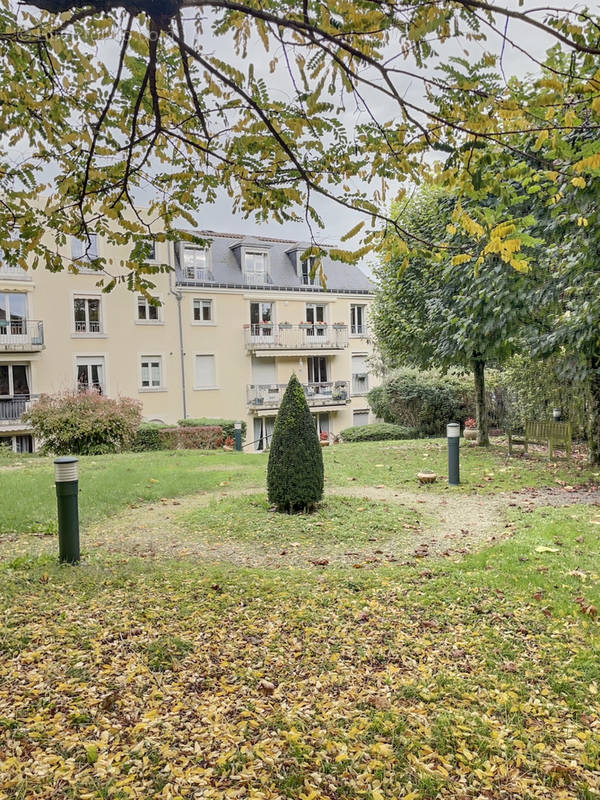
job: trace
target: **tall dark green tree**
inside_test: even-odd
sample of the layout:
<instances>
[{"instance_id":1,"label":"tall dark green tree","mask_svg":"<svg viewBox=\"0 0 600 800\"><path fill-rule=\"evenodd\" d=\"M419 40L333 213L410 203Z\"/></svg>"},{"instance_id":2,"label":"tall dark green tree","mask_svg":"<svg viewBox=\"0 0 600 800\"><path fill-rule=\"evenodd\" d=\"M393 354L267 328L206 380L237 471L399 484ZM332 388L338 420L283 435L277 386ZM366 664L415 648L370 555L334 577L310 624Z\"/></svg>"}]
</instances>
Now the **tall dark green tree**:
<instances>
[{"instance_id":1,"label":"tall dark green tree","mask_svg":"<svg viewBox=\"0 0 600 800\"><path fill-rule=\"evenodd\" d=\"M314 419L311 415L302 386L294 373L290 379L276 419L268 463L267 480L269 501L276 506L279 511L290 513L312 510L322 497L324 485L324 470L321 446L316 432Z\"/></svg>"},{"instance_id":2,"label":"tall dark green tree","mask_svg":"<svg viewBox=\"0 0 600 800\"><path fill-rule=\"evenodd\" d=\"M485 207L467 212L453 196L437 191L422 191L402 214L403 224L425 241L445 242L447 247L415 249L408 254L398 250L393 241L378 270L379 285L374 313L375 328L380 349L390 364L414 366L421 369L438 368L461 368L473 372L479 445L489 445L485 387L485 367L491 363L499 364L518 349L524 328L532 321L532 293L536 285L535 274L516 241L534 246L536 240L525 230L531 222L525 216L501 227L490 223L485 231L486 219L493 219ZM465 227L486 243L485 268L479 269L477 254L461 254ZM519 238L511 236L518 230Z\"/></svg>"}]
</instances>

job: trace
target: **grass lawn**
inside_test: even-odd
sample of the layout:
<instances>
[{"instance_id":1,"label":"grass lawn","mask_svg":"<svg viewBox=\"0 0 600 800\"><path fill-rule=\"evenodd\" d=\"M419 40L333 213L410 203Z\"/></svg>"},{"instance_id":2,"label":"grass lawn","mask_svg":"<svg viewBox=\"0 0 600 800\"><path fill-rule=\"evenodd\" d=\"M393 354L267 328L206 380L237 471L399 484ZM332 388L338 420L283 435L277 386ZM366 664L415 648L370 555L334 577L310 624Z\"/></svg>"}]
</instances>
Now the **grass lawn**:
<instances>
[{"instance_id":1,"label":"grass lawn","mask_svg":"<svg viewBox=\"0 0 600 800\"><path fill-rule=\"evenodd\" d=\"M226 453L219 451L166 451L80 458L80 514L83 526L98 521L131 505L182 496L201 491L235 490L265 486L266 455ZM446 440L418 440L406 442L351 443L324 449L327 486L361 485L394 488L411 488L417 486L416 473L423 469L431 469L444 477L447 471ZM486 493L530 486L556 485L557 480L574 485L600 480L600 470L562 460L550 462L544 458L506 459L506 447L495 446L484 452L479 448L467 445L461 449L461 486L451 491ZM0 466L0 532L25 531L53 531L56 527L56 505L52 458L31 458L3 460L4 467ZM433 493L448 490L443 478L428 490Z\"/></svg>"},{"instance_id":2,"label":"grass lawn","mask_svg":"<svg viewBox=\"0 0 600 800\"><path fill-rule=\"evenodd\" d=\"M263 494L233 496L232 491L262 487L265 464L263 457L184 453L82 459L90 521L112 513L104 543L89 541L80 567L57 566L54 539L26 532L29 511L11 513L21 553L41 540L49 546L37 555L0 556L0 800L117 798L296 800L429 800L433 798L584 799L600 798L600 507L592 502L557 508L507 505L496 544L465 556L413 558L395 563L287 564L248 568L215 554L141 557L128 545L136 525L143 527L145 508L126 508L148 499L165 524L151 535L167 538L179 530L204 545L232 539L255 551L292 547L309 554L314 547L358 549L375 540L408 537L427 527L452 493L441 484L420 491L439 500L437 507L401 505L402 495L385 503L343 495L343 487L402 486L415 493L414 473L424 460L442 471L444 454L442 442L341 445L325 453L329 485L338 487L314 516L270 513ZM588 471L519 460L506 465L498 453L464 449L464 506L489 498L494 490L582 482ZM2 515L17 502L4 486L22 484L21 503L47 480L51 496L34 512L49 519L52 496L48 461L33 459L17 469L0 472ZM188 507L155 501L198 490L210 495Z\"/></svg>"}]
</instances>

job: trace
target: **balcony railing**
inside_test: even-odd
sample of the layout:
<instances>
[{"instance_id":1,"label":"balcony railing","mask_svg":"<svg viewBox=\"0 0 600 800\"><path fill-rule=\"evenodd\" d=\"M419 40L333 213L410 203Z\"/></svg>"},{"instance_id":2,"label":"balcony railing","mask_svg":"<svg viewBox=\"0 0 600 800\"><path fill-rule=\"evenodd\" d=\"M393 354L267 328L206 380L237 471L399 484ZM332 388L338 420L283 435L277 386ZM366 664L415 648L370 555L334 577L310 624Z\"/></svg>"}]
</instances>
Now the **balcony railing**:
<instances>
[{"instance_id":1,"label":"balcony railing","mask_svg":"<svg viewBox=\"0 0 600 800\"><path fill-rule=\"evenodd\" d=\"M43 321L19 319L20 320L0 320L0 351L30 351L41 350L44 346Z\"/></svg>"},{"instance_id":2,"label":"balcony railing","mask_svg":"<svg viewBox=\"0 0 600 800\"><path fill-rule=\"evenodd\" d=\"M344 406L350 401L350 385L348 380L322 383L310 383L302 385L309 406ZM263 385L247 385L247 404L250 409L256 411L263 409L278 409L288 384L267 384Z\"/></svg>"},{"instance_id":3,"label":"balcony railing","mask_svg":"<svg viewBox=\"0 0 600 800\"><path fill-rule=\"evenodd\" d=\"M29 410L39 395L19 395L9 398L0 399L0 425L4 425L18 423L21 419L24 413Z\"/></svg>"},{"instance_id":4,"label":"balcony railing","mask_svg":"<svg viewBox=\"0 0 600 800\"><path fill-rule=\"evenodd\" d=\"M75 333L97 334L102 332L101 327L100 321L96 321L90 320L86 322L85 320L75 320Z\"/></svg>"},{"instance_id":5,"label":"balcony railing","mask_svg":"<svg viewBox=\"0 0 600 800\"><path fill-rule=\"evenodd\" d=\"M244 326L245 345L248 351L265 350L320 350L343 349L348 346L348 325L328 325L323 323L292 325L285 323L262 323Z\"/></svg>"},{"instance_id":6,"label":"balcony railing","mask_svg":"<svg viewBox=\"0 0 600 800\"><path fill-rule=\"evenodd\" d=\"M31 274L20 266L16 266L0 263L0 277L5 277L18 279L23 280L31 280Z\"/></svg>"}]
</instances>

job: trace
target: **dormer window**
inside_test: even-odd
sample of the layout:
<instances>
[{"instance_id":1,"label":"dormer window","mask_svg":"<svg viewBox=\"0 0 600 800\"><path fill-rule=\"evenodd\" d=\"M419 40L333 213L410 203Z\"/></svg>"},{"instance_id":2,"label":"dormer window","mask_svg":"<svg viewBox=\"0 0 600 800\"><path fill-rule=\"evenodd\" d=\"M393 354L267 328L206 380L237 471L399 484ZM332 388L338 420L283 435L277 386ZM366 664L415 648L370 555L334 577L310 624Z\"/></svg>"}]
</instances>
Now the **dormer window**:
<instances>
[{"instance_id":1,"label":"dormer window","mask_svg":"<svg viewBox=\"0 0 600 800\"><path fill-rule=\"evenodd\" d=\"M318 273L312 274L315 262L314 257L310 257L301 262L301 280L303 285L313 286L320 285Z\"/></svg>"},{"instance_id":2,"label":"dormer window","mask_svg":"<svg viewBox=\"0 0 600 800\"><path fill-rule=\"evenodd\" d=\"M205 281L209 279L208 258L208 250L199 246L188 244L182 244L183 254L182 264L184 276L187 280L198 281Z\"/></svg>"},{"instance_id":3,"label":"dormer window","mask_svg":"<svg viewBox=\"0 0 600 800\"><path fill-rule=\"evenodd\" d=\"M244 271L246 283L253 284L263 284L267 282L268 272L268 253L264 251L245 249L243 254L244 262Z\"/></svg>"}]
</instances>

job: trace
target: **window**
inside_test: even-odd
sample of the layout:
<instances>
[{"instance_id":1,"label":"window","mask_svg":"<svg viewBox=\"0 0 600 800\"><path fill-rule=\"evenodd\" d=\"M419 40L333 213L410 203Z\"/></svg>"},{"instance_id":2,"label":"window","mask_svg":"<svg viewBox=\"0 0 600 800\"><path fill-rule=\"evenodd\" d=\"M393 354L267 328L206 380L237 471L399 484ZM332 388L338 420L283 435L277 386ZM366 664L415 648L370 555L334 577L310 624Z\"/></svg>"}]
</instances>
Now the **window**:
<instances>
[{"instance_id":1,"label":"window","mask_svg":"<svg viewBox=\"0 0 600 800\"><path fill-rule=\"evenodd\" d=\"M75 332L83 334L97 334L102 333L100 298L75 297L74 300L74 318Z\"/></svg>"},{"instance_id":2,"label":"window","mask_svg":"<svg viewBox=\"0 0 600 800\"><path fill-rule=\"evenodd\" d=\"M215 365L215 359L214 355L197 355L195 363L195 388L200 389L207 389L216 388Z\"/></svg>"},{"instance_id":3,"label":"window","mask_svg":"<svg viewBox=\"0 0 600 800\"><path fill-rule=\"evenodd\" d=\"M30 453L34 452L33 441L33 437L30 435L16 435L14 436L6 436L0 437L0 448L5 447L19 453L23 453L25 452Z\"/></svg>"},{"instance_id":4,"label":"window","mask_svg":"<svg viewBox=\"0 0 600 800\"><path fill-rule=\"evenodd\" d=\"M365 425L369 423L369 410L357 410L353 412L353 426L360 426Z\"/></svg>"},{"instance_id":5,"label":"window","mask_svg":"<svg viewBox=\"0 0 600 800\"><path fill-rule=\"evenodd\" d=\"M137 309L137 317L138 321L149 322L155 322L160 321L159 307L151 304L145 296L138 296Z\"/></svg>"},{"instance_id":6,"label":"window","mask_svg":"<svg viewBox=\"0 0 600 800\"><path fill-rule=\"evenodd\" d=\"M369 388L368 381L368 371L367 356L358 354L359 355L352 355L352 393L355 395L367 394Z\"/></svg>"},{"instance_id":7,"label":"window","mask_svg":"<svg viewBox=\"0 0 600 800\"><path fill-rule=\"evenodd\" d=\"M317 272L311 277L312 270L313 270L315 261L314 257L309 257L309 258L301 262L301 280L303 285L320 285L320 280Z\"/></svg>"},{"instance_id":8,"label":"window","mask_svg":"<svg viewBox=\"0 0 600 800\"><path fill-rule=\"evenodd\" d=\"M182 244L183 258L183 272L186 279L194 281L206 281L210 279L208 267L208 251L204 248L194 245Z\"/></svg>"},{"instance_id":9,"label":"window","mask_svg":"<svg viewBox=\"0 0 600 800\"><path fill-rule=\"evenodd\" d=\"M350 310L350 317L351 335L364 335L366 332L366 306L362 305L351 305Z\"/></svg>"},{"instance_id":10,"label":"window","mask_svg":"<svg viewBox=\"0 0 600 800\"><path fill-rule=\"evenodd\" d=\"M244 271L246 283L253 284L264 284L267 280L267 263L268 253L259 251L245 250L244 255Z\"/></svg>"},{"instance_id":11,"label":"window","mask_svg":"<svg viewBox=\"0 0 600 800\"><path fill-rule=\"evenodd\" d=\"M256 451L261 451L268 450L270 445L274 429L275 417L260 417L254 419L254 442Z\"/></svg>"},{"instance_id":12,"label":"window","mask_svg":"<svg viewBox=\"0 0 600 800\"><path fill-rule=\"evenodd\" d=\"M309 384L314 383L325 383L328 381L327 372L327 357L315 356L307 358L308 370L308 380Z\"/></svg>"},{"instance_id":13,"label":"window","mask_svg":"<svg viewBox=\"0 0 600 800\"><path fill-rule=\"evenodd\" d=\"M162 375L162 360L161 356L143 356L141 360L141 388L160 388L163 386Z\"/></svg>"},{"instance_id":14,"label":"window","mask_svg":"<svg viewBox=\"0 0 600 800\"><path fill-rule=\"evenodd\" d=\"M309 327L306 331L307 336L326 336L326 328L325 321L326 309L325 305L313 304L306 304L306 323L313 323L313 327Z\"/></svg>"},{"instance_id":15,"label":"window","mask_svg":"<svg viewBox=\"0 0 600 800\"><path fill-rule=\"evenodd\" d=\"M147 259L149 261L156 261L156 242L153 240L147 240L145 244L148 252Z\"/></svg>"},{"instance_id":16,"label":"window","mask_svg":"<svg viewBox=\"0 0 600 800\"><path fill-rule=\"evenodd\" d=\"M212 300L195 298L193 301L193 316L194 322L207 323L213 321L212 304Z\"/></svg>"},{"instance_id":17,"label":"window","mask_svg":"<svg viewBox=\"0 0 600 800\"><path fill-rule=\"evenodd\" d=\"M91 262L98 258L98 239L97 234L90 233L88 237L79 238L74 236L71 237L71 254L73 261L77 261L87 263Z\"/></svg>"},{"instance_id":18,"label":"window","mask_svg":"<svg viewBox=\"0 0 600 800\"><path fill-rule=\"evenodd\" d=\"M9 334L14 335L25 335L27 331L26 319L27 315L27 297L25 293L20 293L8 292L4 293L0 292L0 343L3 337Z\"/></svg>"},{"instance_id":19,"label":"window","mask_svg":"<svg viewBox=\"0 0 600 800\"><path fill-rule=\"evenodd\" d=\"M28 398L30 393L28 375L28 367L24 364L0 364L0 397L10 398L15 397L24 398Z\"/></svg>"},{"instance_id":20,"label":"window","mask_svg":"<svg viewBox=\"0 0 600 800\"><path fill-rule=\"evenodd\" d=\"M77 357L76 363L77 387L78 391L96 391L102 395L105 391L105 382L104 357Z\"/></svg>"},{"instance_id":21,"label":"window","mask_svg":"<svg viewBox=\"0 0 600 800\"><path fill-rule=\"evenodd\" d=\"M313 417L318 434L326 433L329 434L330 430L330 422L328 413L321 412L313 415Z\"/></svg>"},{"instance_id":22,"label":"window","mask_svg":"<svg viewBox=\"0 0 600 800\"><path fill-rule=\"evenodd\" d=\"M264 303L256 302L250 304L250 316L251 332L252 336L271 337L274 331L273 325L274 319L274 305L271 303Z\"/></svg>"}]
</instances>

